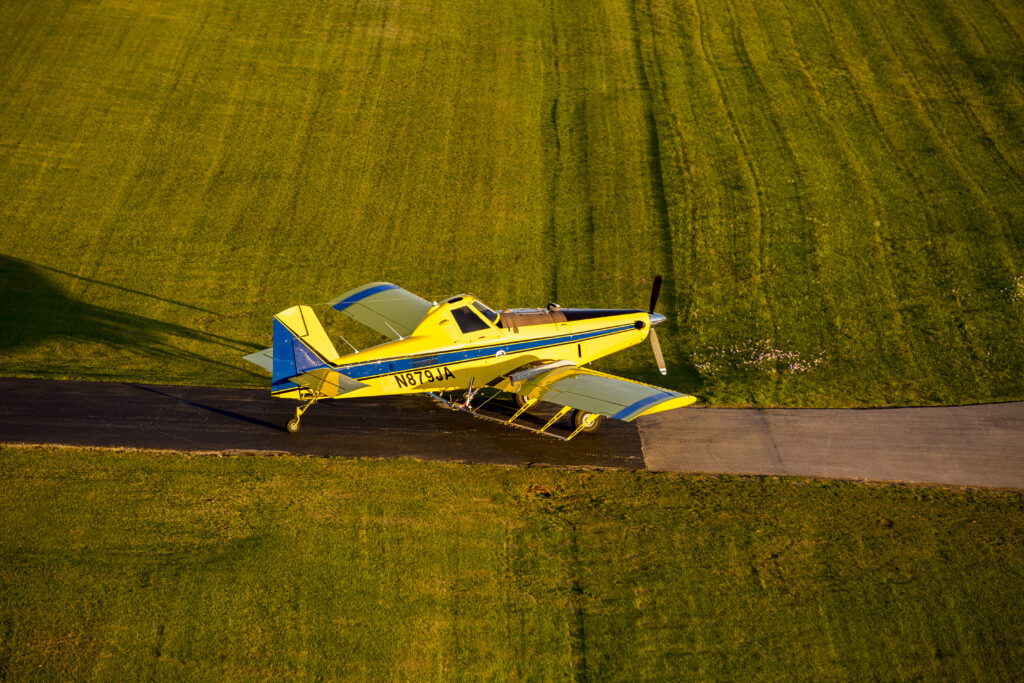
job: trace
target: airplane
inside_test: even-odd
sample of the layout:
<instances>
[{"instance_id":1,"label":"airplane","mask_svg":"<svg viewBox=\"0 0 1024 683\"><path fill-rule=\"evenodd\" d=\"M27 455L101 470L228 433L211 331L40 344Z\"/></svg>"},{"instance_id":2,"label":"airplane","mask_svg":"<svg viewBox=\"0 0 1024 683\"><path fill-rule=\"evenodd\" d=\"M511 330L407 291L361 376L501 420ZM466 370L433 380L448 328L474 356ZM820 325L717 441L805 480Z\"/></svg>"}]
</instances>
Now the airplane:
<instances>
[{"instance_id":1,"label":"airplane","mask_svg":"<svg viewBox=\"0 0 1024 683\"><path fill-rule=\"evenodd\" d=\"M273 347L243 357L272 373L271 393L275 397L305 401L287 424L288 433L298 432L303 414L319 400L425 393L448 407L565 440L596 430L603 416L629 422L641 416L694 404L696 397L584 368L590 362L637 344L649 336L660 374L667 372L655 328L667 319L654 311L663 281L659 274L653 281L649 310L564 308L551 302L545 308L493 310L468 293L433 303L389 282L374 282L348 291L331 301L329 306L390 339L385 343L341 356L310 306L296 305L273 316ZM490 399L502 392L512 394L518 409L510 418L495 418L480 410ZM561 406L557 413L540 429L516 421L542 401ZM572 432L566 436L547 431L571 410ZM482 389L494 390L486 401L474 407L472 401ZM445 398L444 394L461 394L461 398Z\"/></svg>"}]
</instances>

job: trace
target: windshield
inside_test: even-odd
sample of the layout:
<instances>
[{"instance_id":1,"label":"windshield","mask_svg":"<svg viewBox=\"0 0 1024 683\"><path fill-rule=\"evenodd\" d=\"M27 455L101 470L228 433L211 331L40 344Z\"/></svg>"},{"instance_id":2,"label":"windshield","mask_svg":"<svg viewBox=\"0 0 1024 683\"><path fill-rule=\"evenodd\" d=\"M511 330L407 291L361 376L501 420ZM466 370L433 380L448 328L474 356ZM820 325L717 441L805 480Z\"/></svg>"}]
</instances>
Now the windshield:
<instances>
[{"instance_id":1,"label":"windshield","mask_svg":"<svg viewBox=\"0 0 1024 683\"><path fill-rule=\"evenodd\" d=\"M492 310L485 305L478 301L474 301L473 306L489 321L493 324L495 324L499 317L498 313Z\"/></svg>"},{"instance_id":2,"label":"windshield","mask_svg":"<svg viewBox=\"0 0 1024 683\"><path fill-rule=\"evenodd\" d=\"M488 329L488 324L470 310L468 306L464 306L452 310L452 314L462 333L467 334L476 331Z\"/></svg>"}]
</instances>

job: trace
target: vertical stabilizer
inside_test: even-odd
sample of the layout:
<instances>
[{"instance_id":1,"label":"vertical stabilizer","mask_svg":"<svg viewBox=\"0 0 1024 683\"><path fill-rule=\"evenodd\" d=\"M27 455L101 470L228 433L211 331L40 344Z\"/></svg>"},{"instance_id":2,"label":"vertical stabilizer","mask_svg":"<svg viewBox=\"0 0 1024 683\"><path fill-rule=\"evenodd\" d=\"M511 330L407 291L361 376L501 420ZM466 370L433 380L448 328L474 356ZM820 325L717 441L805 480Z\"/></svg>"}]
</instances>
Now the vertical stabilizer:
<instances>
[{"instance_id":1,"label":"vertical stabilizer","mask_svg":"<svg viewBox=\"0 0 1024 683\"><path fill-rule=\"evenodd\" d=\"M294 387L293 378L317 369L328 368L337 361L339 355L319 321L309 306L294 306L274 316L273 329L273 374L272 391Z\"/></svg>"}]
</instances>

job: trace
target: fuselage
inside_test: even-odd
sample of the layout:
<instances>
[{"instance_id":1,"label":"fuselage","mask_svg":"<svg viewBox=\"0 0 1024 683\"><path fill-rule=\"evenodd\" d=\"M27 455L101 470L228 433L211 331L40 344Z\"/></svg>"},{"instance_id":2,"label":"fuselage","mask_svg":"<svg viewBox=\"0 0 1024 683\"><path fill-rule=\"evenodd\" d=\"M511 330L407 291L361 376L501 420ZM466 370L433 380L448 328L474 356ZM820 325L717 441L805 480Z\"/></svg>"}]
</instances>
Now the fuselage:
<instances>
[{"instance_id":1,"label":"fuselage","mask_svg":"<svg viewBox=\"0 0 1024 683\"><path fill-rule=\"evenodd\" d=\"M449 391L487 386L506 390L509 385L508 374L531 365L566 360L580 366L644 341L649 334L653 319L655 325L665 318L638 310L562 309L553 305L543 309L511 309L496 313L469 296L458 296L435 305L410 336L333 359L324 359L330 368L367 386L337 396L343 398ZM304 398L304 390L295 385L273 392L277 397Z\"/></svg>"}]
</instances>

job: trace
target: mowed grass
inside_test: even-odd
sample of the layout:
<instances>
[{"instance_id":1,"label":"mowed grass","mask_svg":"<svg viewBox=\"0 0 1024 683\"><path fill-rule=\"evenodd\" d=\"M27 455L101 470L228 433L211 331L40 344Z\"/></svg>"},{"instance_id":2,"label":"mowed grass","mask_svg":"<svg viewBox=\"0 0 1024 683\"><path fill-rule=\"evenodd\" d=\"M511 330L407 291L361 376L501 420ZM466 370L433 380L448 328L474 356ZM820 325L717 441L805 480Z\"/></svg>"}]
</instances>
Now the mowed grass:
<instances>
[{"instance_id":1,"label":"mowed grass","mask_svg":"<svg viewBox=\"0 0 1024 683\"><path fill-rule=\"evenodd\" d=\"M825 406L954 403L1024 398L1024 6L1015 1L875 0L600 1L587 4L418 0L365 3L131 1L0 3L0 373L14 375L264 387L267 379L238 356L270 344L270 315L296 303L317 304L366 281L390 280L431 299L469 290L494 307L541 305L644 307L654 273L667 276L660 309L672 319L660 336L673 372L664 380L654 373L650 350L640 346L603 363L602 368L696 393L708 404ZM361 347L371 335L341 327Z\"/></svg>"},{"instance_id":2,"label":"mowed grass","mask_svg":"<svg viewBox=\"0 0 1024 683\"><path fill-rule=\"evenodd\" d=\"M684 477L636 472L589 472L424 463L24 448L0 447L2 530L0 534L0 665L8 678L328 677L546 679L693 680L1014 679L1024 666L1024 499L1020 493L937 489L772 478Z\"/></svg>"}]
</instances>

